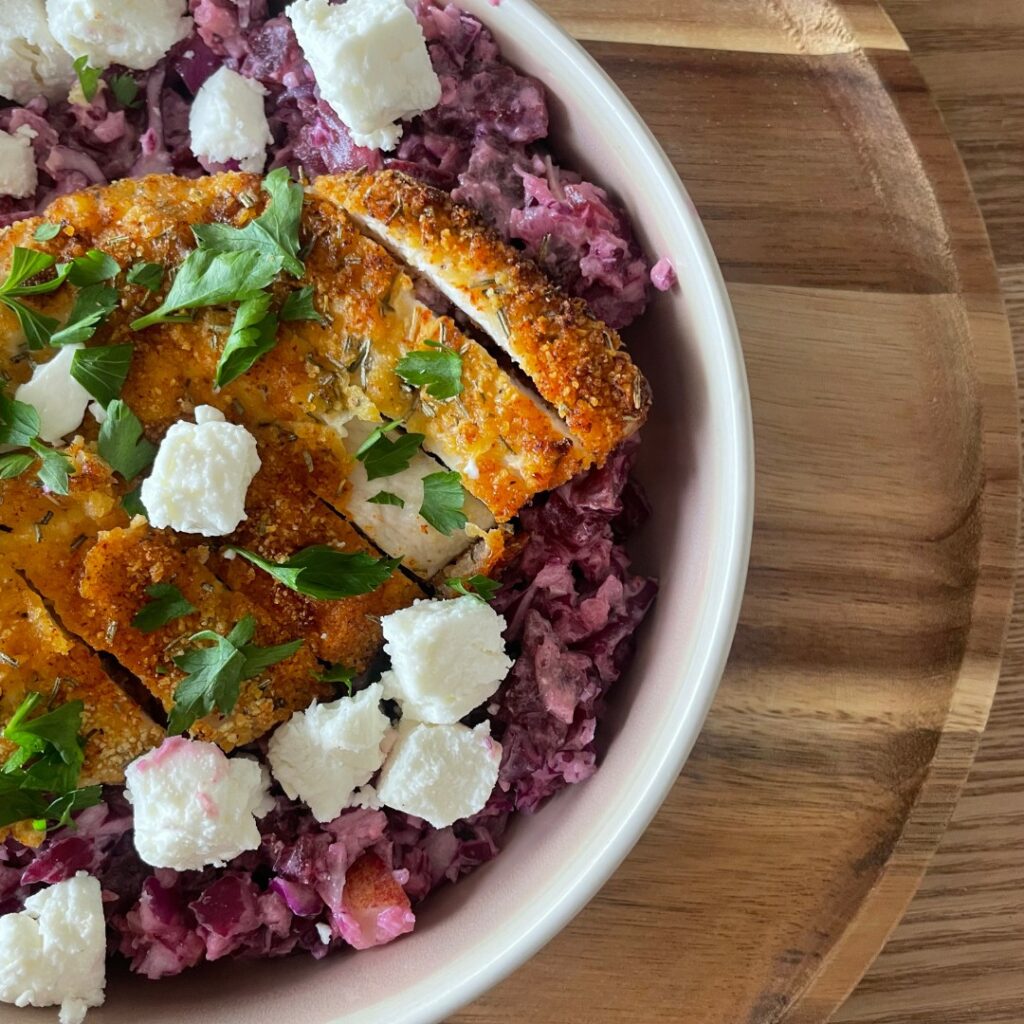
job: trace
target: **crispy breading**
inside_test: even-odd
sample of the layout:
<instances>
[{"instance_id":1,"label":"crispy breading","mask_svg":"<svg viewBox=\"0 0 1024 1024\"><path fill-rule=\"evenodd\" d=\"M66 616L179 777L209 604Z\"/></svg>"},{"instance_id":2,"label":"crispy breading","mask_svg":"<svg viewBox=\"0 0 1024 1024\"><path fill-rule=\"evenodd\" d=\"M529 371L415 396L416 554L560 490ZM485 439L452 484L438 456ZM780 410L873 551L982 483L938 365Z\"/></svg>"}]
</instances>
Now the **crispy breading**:
<instances>
[{"instance_id":1,"label":"crispy breading","mask_svg":"<svg viewBox=\"0 0 1024 1024\"><path fill-rule=\"evenodd\" d=\"M0 652L0 720L6 723L27 695L35 690L45 698L49 710L71 700L83 701L82 734L85 739L81 785L123 782L124 767L136 757L162 742L163 730L109 678L99 658L75 638L68 636L55 622L41 599L7 563L0 559ZM0 738L0 762L14 750L12 744Z\"/></svg>"},{"instance_id":2,"label":"crispy breading","mask_svg":"<svg viewBox=\"0 0 1024 1024\"><path fill-rule=\"evenodd\" d=\"M203 629L225 635L247 614L256 618L255 645L270 646L296 640L292 622L282 622L275 609L265 608L247 595L231 591L206 566L210 551L201 545L183 551L175 547L169 537L141 522L127 528L103 532L85 557L78 588L81 600L73 604L56 605L63 621L97 650L106 650L141 680L169 711L173 703L173 693L184 674L171 661L188 647L190 636ZM307 643L292 656L265 670L259 677L243 683L235 711L225 716L215 713L199 721L191 731L200 738L216 741L225 751L250 742L315 699L330 695L330 687L318 681L319 667ZM146 588L155 583L174 583L197 610L148 634L131 626L134 615L147 603Z\"/></svg>"},{"instance_id":3,"label":"crispy breading","mask_svg":"<svg viewBox=\"0 0 1024 1024\"><path fill-rule=\"evenodd\" d=\"M640 428L650 407L650 391L647 383L622 346L618 334L591 315L582 301L565 296L535 265L497 235L474 211L453 202L445 193L398 172L387 170L318 178L310 191L340 203L360 224L423 275L511 355L598 463L622 441Z\"/></svg>"}]
</instances>

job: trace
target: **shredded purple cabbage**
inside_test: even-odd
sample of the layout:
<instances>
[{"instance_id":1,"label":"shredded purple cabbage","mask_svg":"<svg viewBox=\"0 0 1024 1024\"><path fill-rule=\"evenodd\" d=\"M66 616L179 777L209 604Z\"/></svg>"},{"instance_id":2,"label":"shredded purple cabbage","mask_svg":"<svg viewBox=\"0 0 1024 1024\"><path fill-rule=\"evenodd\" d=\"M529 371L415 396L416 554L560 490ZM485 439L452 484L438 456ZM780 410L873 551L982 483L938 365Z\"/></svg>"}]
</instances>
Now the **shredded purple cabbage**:
<instances>
[{"instance_id":1,"label":"shredded purple cabbage","mask_svg":"<svg viewBox=\"0 0 1024 1024\"><path fill-rule=\"evenodd\" d=\"M101 879L107 910L110 950L127 958L133 970L155 980L222 957L275 957L302 950L319 959L338 946L362 948L391 940L414 926L413 905L497 855L510 813L531 812L559 789L587 779L596 769L594 738L607 692L626 667L636 630L655 597L655 582L632 573L624 542L646 515L646 507L629 474L637 443L634 439L598 468L540 499L521 514L525 545L505 573L495 606L508 618L507 642L516 662L486 711L503 749L498 785L483 812L442 830L395 811L349 810L328 824L318 824L305 807L278 795L276 808L260 822L262 846L221 868L194 872L154 871L139 860L131 838L131 811L117 787L107 787L105 804L81 812L73 828L59 829L33 851L9 839L0 845L0 914L16 911L31 892L85 870ZM39 193L26 201L0 197L0 225L31 215L58 194L132 175L163 171L194 177L205 172L189 150L189 100L215 70L225 64L263 83L276 146L270 164L318 174L366 166L399 168L447 190L470 205L611 325L624 327L644 311L651 274L623 212L602 189L555 165L547 149L548 117L544 88L503 61L488 29L455 6L419 0L414 4L444 91L440 104L408 125L397 153L388 155L358 147L319 94L286 18L271 15L266 0L190 0L197 29L150 72L134 75L140 87L136 104L121 110L104 84L88 106L35 101L0 109L0 129L30 125L40 177ZM358 862L360 875L384 880L374 890L394 893L384 905L366 904L346 878Z\"/></svg>"}]
</instances>

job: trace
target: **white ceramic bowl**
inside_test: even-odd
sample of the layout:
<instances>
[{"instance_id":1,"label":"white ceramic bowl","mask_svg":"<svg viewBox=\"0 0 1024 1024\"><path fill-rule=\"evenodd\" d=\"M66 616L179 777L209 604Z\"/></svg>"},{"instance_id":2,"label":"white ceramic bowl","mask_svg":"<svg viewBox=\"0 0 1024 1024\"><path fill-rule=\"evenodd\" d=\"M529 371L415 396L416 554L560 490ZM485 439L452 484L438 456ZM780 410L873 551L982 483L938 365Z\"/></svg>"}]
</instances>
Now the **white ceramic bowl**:
<instances>
[{"instance_id":1,"label":"white ceramic bowl","mask_svg":"<svg viewBox=\"0 0 1024 1024\"><path fill-rule=\"evenodd\" d=\"M625 202L649 254L672 258L681 282L673 294L657 296L648 315L626 335L632 351L654 385L655 410L642 447L641 472L656 511L639 544L638 563L661 578L661 591L627 678L615 689L601 736L604 763L594 778L560 794L535 815L516 820L501 856L457 885L440 890L422 907L415 933L383 948L319 962L301 956L277 962L216 965L156 984L112 972L106 1007L89 1013L90 1024L175 1024L191 1017L221 1024L427 1024L442 1019L486 990L534 954L583 908L633 847L673 784L701 729L729 653L744 585L752 520L753 464L750 411L741 350L724 283L697 213L661 148L621 93L584 50L527 0L460 0L493 30L507 58L545 83L551 98L554 143L565 164L588 172ZM35 1013L0 1008L0 1024L22 1024ZM38 1011L38 1019L54 1019L51 1011Z\"/></svg>"}]
</instances>

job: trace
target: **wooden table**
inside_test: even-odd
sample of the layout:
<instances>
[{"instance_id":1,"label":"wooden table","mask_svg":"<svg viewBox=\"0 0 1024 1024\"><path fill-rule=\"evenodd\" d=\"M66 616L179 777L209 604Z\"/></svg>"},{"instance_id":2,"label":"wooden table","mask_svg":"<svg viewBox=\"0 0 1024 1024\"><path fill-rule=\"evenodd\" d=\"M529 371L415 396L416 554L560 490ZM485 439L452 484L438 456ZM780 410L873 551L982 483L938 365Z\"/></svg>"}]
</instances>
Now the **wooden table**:
<instances>
[{"instance_id":1,"label":"wooden table","mask_svg":"<svg viewBox=\"0 0 1024 1024\"><path fill-rule=\"evenodd\" d=\"M852 998L833 1020L847 1024L1019 1024L1024 1018L1024 587L1018 570L1016 603L999 691L977 760L947 833L904 920ZM885 7L904 35L962 153L987 223L1010 316L1018 368L1024 366L1024 4L1019 0L884 0Z\"/></svg>"},{"instance_id":2,"label":"wooden table","mask_svg":"<svg viewBox=\"0 0 1024 1024\"><path fill-rule=\"evenodd\" d=\"M946 1024L1024 1020L1024 722L1016 720L1024 693L1024 602L1013 627L1005 677L980 756L963 799L922 888L879 960L834 1021ZM678 798L667 806L640 854L564 939L513 979L457 1018L475 1024L520 1019L590 1021L706 1021L700 982L681 987L666 980L688 951L648 941L651 931L685 942L694 918L667 920L686 911L678 897L661 908L652 894L673 883L672 837L682 805ZM1024 3L1020 0L886 0L884 6L907 40L963 152L989 226L1019 345L1024 345ZM759 53L760 29L743 15L758 8L748 0L638 0L630 6L585 0L542 0L584 38L630 44L736 49ZM839 5L862 46L884 53L903 45L874 0L796 0L763 0L764 19L784 24L769 53L807 53L807 39L830 37ZM780 221L781 260L798 284L817 283L830 267L810 262ZM831 971L829 990L802 1004L792 1020L818 1021L857 975ZM750 987L751 980L728 970L742 960L723 948L704 990ZM890 270L914 262L915 240L893 236L893 248L875 247L871 259ZM727 1024L761 1024L786 1012L786 998L767 997ZM631 78L630 53L596 44L597 57L611 58L614 73ZM862 915L859 949L845 951L848 964L865 963L872 940ZM833 277L831 284L873 287L868 259L856 278ZM722 254L735 280L747 281L736 247ZM899 192L899 176L874 184L880 195ZM936 804L933 828L941 826L952 791ZM816 943L807 942L783 954L806 960ZM763 87L786 99L784 85L766 74ZM908 292L930 291L928 279L908 280ZM795 114L779 108L779 124L800 126ZM728 122L708 115L720 144ZM911 98L919 86L910 75L900 79ZM728 173L728 148L716 150L723 173ZM715 33L717 21L730 23L727 41ZM875 901L880 920L892 921L892 911ZM668 67L649 47L643 59ZM770 901L749 913L777 913ZM856 220L846 220L846 230L858 231ZM663 103L662 125L672 123ZM795 49L787 49L787 23ZM631 899L629 885L644 886ZM602 994L594 1001L587 983ZM800 116L814 111L805 102Z\"/></svg>"}]
</instances>

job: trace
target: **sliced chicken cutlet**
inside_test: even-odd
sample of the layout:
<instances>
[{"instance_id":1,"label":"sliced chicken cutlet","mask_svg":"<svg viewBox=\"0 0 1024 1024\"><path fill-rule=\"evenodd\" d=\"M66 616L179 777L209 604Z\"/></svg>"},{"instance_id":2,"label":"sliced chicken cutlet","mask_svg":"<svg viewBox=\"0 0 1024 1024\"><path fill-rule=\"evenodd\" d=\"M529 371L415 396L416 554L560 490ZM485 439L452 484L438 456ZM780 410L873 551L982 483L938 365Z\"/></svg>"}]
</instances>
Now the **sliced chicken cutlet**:
<instances>
[{"instance_id":1,"label":"sliced chicken cutlet","mask_svg":"<svg viewBox=\"0 0 1024 1024\"><path fill-rule=\"evenodd\" d=\"M58 626L39 595L35 593L7 562L0 560L0 703L0 718L6 723L31 691L41 694L50 710L74 699L83 702L82 732L85 742L80 785L121 782L126 763L160 743L164 733L137 704L109 678L98 656ZM15 749L10 742L0 739L0 762Z\"/></svg>"},{"instance_id":2,"label":"sliced chicken cutlet","mask_svg":"<svg viewBox=\"0 0 1024 1024\"><path fill-rule=\"evenodd\" d=\"M598 463L643 424L651 404L648 384L623 347L618 334L589 313L583 301L567 298L538 267L505 242L471 209L453 202L448 195L394 170L317 178L309 192L342 205L366 230L422 275L491 337L529 376L541 396L555 408L577 440Z\"/></svg>"},{"instance_id":3,"label":"sliced chicken cutlet","mask_svg":"<svg viewBox=\"0 0 1024 1024\"><path fill-rule=\"evenodd\" d=\"M449 318L439 318L415 298L412 280L383 248L361 233L331 197L313 190L307 196L302 229L308 280L314 287L316 306L330 321L324 326L306 322L282 324L276 349L245 374L265 388L268 406L297 405L318 416L370 419L406 417L406 428L426 435L425 447L463 475L465 487L504 521L535 494L564 482L591 463L590 456L569 438L564 427L529 392L512 379L480 345L463 335ZM126 266L140 259L175 267L194 246L190 224L218 222L240 227L261 214L267 198L254 175L225 174L192 181L162 176L120 182L57 199L45 213L48 220L74 225L48 244L31 240L34 221L14 224L0 240L0 262L14 244L40 248L66 260L93 246L108 252ZM204 345L218 355L218 339L226 336L231 316L205 312L189 325L160 325L132 334L126 325L143 311L148 295L142 288L132 288L102 330L111 342L130 340L137 348L154 343L180 352L161 375L143 385L160 398L186 406L208 397L187 392L212 388L212 380L197 363L180 359L183 352L196 357ZM425 350L427 340L442 343L462 354L463 394L442 402L404 384L394 371L399 360L411 351ZM327 393L316 383L317 368L333 377ZM226 397L253 384L238 379L223 390ZM243 194L256 198L246 206L236 197Z\"/></svg>"}]
</instances>

